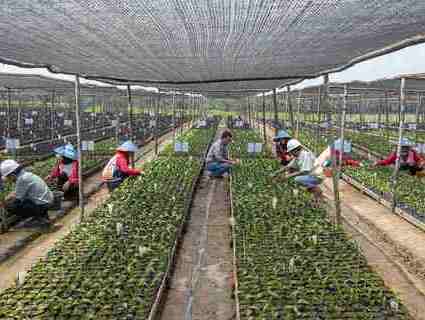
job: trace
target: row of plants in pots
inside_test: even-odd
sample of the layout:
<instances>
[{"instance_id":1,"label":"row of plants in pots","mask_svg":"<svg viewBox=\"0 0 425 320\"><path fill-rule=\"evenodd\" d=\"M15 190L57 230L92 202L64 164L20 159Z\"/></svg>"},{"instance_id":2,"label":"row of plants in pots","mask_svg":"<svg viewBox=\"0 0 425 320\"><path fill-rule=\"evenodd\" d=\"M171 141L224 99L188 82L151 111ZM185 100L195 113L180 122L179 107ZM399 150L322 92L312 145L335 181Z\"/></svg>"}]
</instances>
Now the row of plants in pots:
<instances>
[{"instance_id":1,"label":"row of plants in pots","mask_svg":"<svg viewBox=\"0 0 425 320\"><path fill-rule=\"evenodd\" d=\"M176 137L176 143L188 143L188 152L175 152L175 146L171 144L167 145L161 153L162 156L188 155L189 156L203 156L207 147L210 143L214 137L216 132L216 126L212 126L214 127L200 129L194 128Z\"/></svg>"},{"instance_id":2,"label":"row of plants in pots","mask_svg":"<svg viewBox=\"0 0 425 320\"><path fill-rule=\"evenodd\" d=\"M388 201L392 199L391 193L392 189L391 185L394 167L372 167L372 162L368 160L362 159L363 166L359 167L344 167L343 172L350 177L362 185ZM396 191L396 197L397 205L414 217L419 220L425 222L425 186L423 181L419 178L408 174L407 172L401 171L399 173ZM309 148L319 153L327 147L325 137L319 136L308 130L304 130L299 135L300 141ZM361 156L353 153L353 158L361 159Z\"/></svg>"},{"instance_id":3,"label":"row of plants in pots","mask_svg":"<svg viewBox=\"0 0 425 320\"><path fill-rule=\"evenodd\" d=\"M147 319L157 292L168 266L171 250L176 238L177 231L183 222L195 177L200 173L200 160L176 157L162 157L146 165L142 176L135 179L129 179L118 189L114 191L110 199L98 208L82 223L51 250L46 259L36 264L27 275L24 282L18 287L9 289L0 294L0 318L7 319Z\"/></svg>"},{"instance_id":4,"label":"row of plants in pots","mask_svg":"<svg viewBox=\"0 0 425 320\"><path fill-rule=\"evenodd\" d=\"M280 167L277 161L263 158L242 159L240 164L234 167L232 182L233 209L238 282L238 296L241 319L398 319L410 319L405 308L385 285L380 277L371 270L356 243L348 238L342 229L330 223L324 209L311 207L312 196L291 181L272 181L268 176Z\"/></svg>"},{"instance_id":5,"label":"row of plants in pots","mask_svg":"<svg viewBox=\"0 0 425 320\"><path fill-rule=\"evenodd\" d=\"M243 158L256 156L265 157L271 157L271 151L264 143L262 137L252 130L242 129L232 129L233 139L233 143L229 145L229 152L236 158ZM262 147L261 152L257 153L252 153L248 152L248 143L259 143L263 144Z\"/></svg>"}]
</instances>

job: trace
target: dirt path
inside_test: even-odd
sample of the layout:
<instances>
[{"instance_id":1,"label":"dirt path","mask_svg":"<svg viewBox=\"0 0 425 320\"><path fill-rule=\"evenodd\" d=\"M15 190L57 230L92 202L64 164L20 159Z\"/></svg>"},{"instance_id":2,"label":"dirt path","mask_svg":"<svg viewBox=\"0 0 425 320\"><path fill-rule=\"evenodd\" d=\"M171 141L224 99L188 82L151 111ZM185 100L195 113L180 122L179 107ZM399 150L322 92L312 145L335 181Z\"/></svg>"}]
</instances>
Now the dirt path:
<instances>
[{"instance_id":1,"label":"dirt path","mask_svg":"<svg viewBox=\"0 0 425 320\"><path fill-rule=\"evenodd\" d=\"M230 221L230 206L227 181L222 179L208 179L205 172L196 191L190 217L184 238L179 249L175 268L164 303L160 318L164 320L228 320L233 319L235 308L232 293L231 282L233 269L232 260Z\"/></svg>"},{"instance_id":2,"label":"dirt path","mask_svg":"<svg viewBox=\"0 0 425 320\"><path fill-rule=\"evenodd\" d=\"M230 244L231 238L229 220L229 203L226 182L218 179L208 180L207 176L203 176L195 196L189 224L180 249L178 255L176 266L165 302L161 318L165 320L223 320L232 319L234 312L234 302L231 296L232 256Z\"/></svg>"},{"instance_id":3,"label":"dirt path","mask_svg":"<svg viewBox=\"0 0 425 320\"><path fill-rule=\"evenodd\" d=\"M395 291L414 319L425 320L425 271L424 267L423 246L418 244L425 242L425 233L416 228L403 219L393 214L390 210L364 195L345 182L341 182L340 191L342 202L342 208L343 226L347 233L359 242L362 251L371 267L381 276L387 286ZM333 208L333 194L330 179L324 182L324 193L329 202L329 206Z\"/></svg>"},{"instance_id":4,"label":"dirt path","mask_svg":"<svg viewBox=\"0 0 425 320\"><path fill-rule=\"evenodd\" d=\"M77 207L63 217L59 219L57 223L63 226L57 231L39 236L34 240L30 242L22 249L14 255L3 262L0 266L0 291L1 291L13 285L18 272L24 273L28 271L31 267L35 263L46 256L47 252L53 247L55 243L67 235L79 222L80 217L78 208ZM85 208L86 215L90 215L93 210L106 200L108 199L109 195L106 188L102 188L90 197ZM141 158L135 166L139 166L143 162L149 161L155 158L154 151L154 143L152 142L143 148ZM1 236L0 241L0 247L8 241L13 241L16 237L25 235L30 231L17 231L13 232L9 232ZM93 184L98 184L101 179L101 174L100 172L84 180L85 186L85 190L91 188ZM161 151L164 145L171 142L173 135L172 131L158 139L161 144L159 150Z\"/></svg>"}]
</instances>

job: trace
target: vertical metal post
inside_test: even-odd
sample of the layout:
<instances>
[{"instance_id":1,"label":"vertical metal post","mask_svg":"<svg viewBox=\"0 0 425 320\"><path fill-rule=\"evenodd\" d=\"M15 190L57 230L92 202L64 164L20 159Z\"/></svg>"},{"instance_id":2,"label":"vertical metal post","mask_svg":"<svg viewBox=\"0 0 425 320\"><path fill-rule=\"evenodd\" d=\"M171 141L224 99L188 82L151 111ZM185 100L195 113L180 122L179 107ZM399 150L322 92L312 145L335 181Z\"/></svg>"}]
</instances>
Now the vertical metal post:
<instances>
[{"instance_id":1,"label":"vertical metal post","mask_svg":"<svg viewBox=\"0 0 425 320\"><path fill-rule=\"evenodd\" d=\"M392 211L395 212L397 201L397 183L400 166L401 143L403 135L404 119L405 105L406 101L405 90L405 78L401 78L400 93L400 105L399 112L400 110L399 117L400 120L399 125L399 132L397 149L397 153L396 162L393 175L392 184Z\"/></svg>"},{"instance_id":2,"label":"vertical metal post","mask_svg":"<svg viewBox=\"0 0 425 320\"><path fill-rule=\"evenodd\" d=\"M266 145L267 141L266 126L266 113L265 109L266 107L265 98L265 94L263 91L262 98L262 106L263 122L263 136L264 142Z\"/></svg>"},{"instance_id":3,"label":"vertical metal post","mask_svg":"<svg viewBox=\"0 0 425 320\"><path fill-rule=\"evenodd\" d=\"M176 137L176 122L175 101L175 92L174 90L172 97L172 116L173 134L173 148L174 148Z\"/></svg>"},{"instance_id":4,"label":"vertical metal post","mask_svg":"<svg viewBox=\"0 0 425 320\"><path fill-rule=\"evenodd\" d=\"M113 104L115 100L116 104L115 105L116 116L115 123L116 121L115 128L116 141L117 145L120 141L119 140L120 120L120 115L118 101L120 101L121 97L117 97L114 99L112 97L112 100ZM111 107L113 107L112 105Z\"/></svg>"},{"instance_id":5,"label":"vertical metal post","mask_svg":"<svg viewBox=\"0 0 425 320\"><path fill-rule=\"evenodd\" d=\"M155 155L158 155L158 131L159 113L159 109L161 101L161 92L159 88L158 93L158 98L157 102L155 106L155 124L154 133L155 151Z\"/></svg>"},{"instance_id":6,"label":"vertical metal post","mask_svg":"<svg viewBox=\"0 0 425 320\"><path fill-rule=\"evenodd\" d=\"M291 90L289 84L287 87L287 104L289 115L289 121L290 119L292 133L294 134L294 132L296 128L295 123L293 110L291 100Z\"/></svg>"},{"instance_id":7,"label":"vertical metal post","mask_svg":"<svg viewBox=\"0 0 425 320\"><path fill-rule=\"evenodd\" d=\"M299 123L300 113L301 105L302 93L302 89L300 89L298 95L297 110L296 123L296 127L295 136L298 140L299 134Z\"/></svg>"},{"instance_id":8,"label":"vertical metal post","mask_svg":"<svg viewBox=\"0 0 425 320\"><path fill-rule=\"evenodd\" d=\"M10 140L11 135L10 132L11 112L11 89L9 88L7 88L7 136Z\"/></svg>"},{"instance_id":9,"label":"vertical metal post","mask_svg":"<svg viewBox=\"0 0 425 320\"><path fill-rule=\"evenodd\" d=\"M248 95L247 99L248 111L248 122L250 127L252 127L251 109L250 99Z\"/></svg>"},{"instance_id":10,"label":"vertical metal post","mask_svg":"<svg viewBox=\"0 0 425 320\"><path fill-rule=\"evenodd\" d=\"M83 166L82 161L81 138L81 122L80 113L81 115L80 108L80 80L78 74L75 78L75 111L76 119L77 141L78 163L79 164L78 168L79 188L79 200L80 218L80 222L84 220L84 204L83 183L82 168Z\"/></svg>"},{"instance_id":11,"label":"vertical metal post","mask_svg":"<svg viewBox=\"0 0 425 320\"><path fill-rule=\"evenodd\" d=\"M278 114L277 99L276 88L274 88L273 91L273 102L274 116L275 130L275 134L276 136L279 129L278 126L279 117L278 119Z\"/></svg>"},{"instance_id":12,"label":"vertical metal post","mask_svg":"<svg viewBox=\"0 0 425 320\"><path fill-rule=\"evenodd\" d=\"M53 90L51 99L50 117L50 129L51 143L53 143L54 137L54 129L55 125L54 121L54 117L55 99L55 90Z\"/></svg>"},{"instance_id":13,"label":"vertical metal post","mask_svg":"<svg viewBox=\"0 0 425 320\"><path fill-rule=\"evenodd\" d=\"M131 86L129 85L127 85L128 106L129 118L129 125L130 133L129 140L133 141L134 136L133 131L133 106L132 99Z\"/></svg>"},{"instance_id":14,"label":"vertical metal post","mask_svg":"<svg viewBox=\"0 0 425 320\"><path fill-rule=\"evenodd\" d=\"M415 143L418 143L418 134L419 116L419 111L420 107L421 97L420 93L417 93L417 101L415 113Z\"/></svg>"}]
</instances>

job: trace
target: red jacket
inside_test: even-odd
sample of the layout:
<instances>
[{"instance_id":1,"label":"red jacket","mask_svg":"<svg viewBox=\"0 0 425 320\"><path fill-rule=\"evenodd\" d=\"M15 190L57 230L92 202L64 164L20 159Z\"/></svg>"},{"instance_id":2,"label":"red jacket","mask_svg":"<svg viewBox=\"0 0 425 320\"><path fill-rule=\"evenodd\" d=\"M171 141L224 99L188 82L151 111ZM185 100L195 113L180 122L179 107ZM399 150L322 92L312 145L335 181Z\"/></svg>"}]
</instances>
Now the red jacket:
<instances>
[{"instance_id":1,"label":"red jacket","mask_svg":"<svg viewBox=\"0 0 425 320\"><path fill-rule=\"evenodd\" d=\"M128 153L119 151L117 151L116 156L116 160L115 165L116 163L116 168L125 175L130 176L136 176L140 175L140 170L136 169L133 169L128 166L130 161L129 160Z\"/></svg>"},{"instance_id":2,"label":"red jacket","mask_svg":"<svg viewBox=\"0 0 425 320\"><path fill-rule=\"evenodd\" d=\"M287 151L287 147L286 145L282 145L279 143L277 144L276 145L276 153L280 160L287 161L289 161L289 153Z\"/></svg>"},{"instance_id":3,"label":"red jacket","mask_svg":"<svg viewBox=\"0 0 425 320\"><path fill-rule=\"evenodd\" d=\"M70 183L70 184L74 184L77 185L79 180L78 177L78 169L79 165L77 160L72 161L72 167L71 172L68 178ZM63 160L60 160L52 170L50 174L51 179L52 178L57 178L62 175L63 171L64 164Z\"/></svg>"},{"instance_id":4,"label":"red jacket","mask_svg":"<svg viewBox=\"0 0 425 320\"><path fill-rule=\"evenodd\" d=\"M342 153L342 165L349 166L357 167L360 166L360 162L351 158L350 156L345 153ZM339 161L340 153L340 151L334 148L333 153L338 162Z\"/></svg>"},{"instance_id":5,"label":"red jacket","mask_svg":"<svg viewBox=\"0 0 425 320\"><path fill-rule=\"evenodd\" d=\"M400 164L404 164L406 163L410 165L418 165L422 160L422 159L415 150L411 149L408 153L407 159L399 159L401 160ZM396 162L397 156L396 152L392 152L386 159L381 160L377 162L377 165L387 166L388 165L395 164Z\"/></svg>"}]
</instances>

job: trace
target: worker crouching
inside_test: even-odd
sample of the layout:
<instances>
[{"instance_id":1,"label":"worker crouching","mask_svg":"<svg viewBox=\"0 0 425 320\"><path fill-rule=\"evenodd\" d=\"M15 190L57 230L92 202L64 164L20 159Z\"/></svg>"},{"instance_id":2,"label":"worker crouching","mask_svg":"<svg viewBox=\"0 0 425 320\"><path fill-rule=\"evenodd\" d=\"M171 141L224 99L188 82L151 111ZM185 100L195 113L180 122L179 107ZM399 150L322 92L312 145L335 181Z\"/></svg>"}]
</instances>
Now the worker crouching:
<instances>
[{"instance_id":1,"label":"worker crouching","mask_svg":"<svg viewBox=\"0 0 425 320\"><path fill-rule=\"evenodd\" d=\"M39 222L41 226L49 227L51 225L48 215L48 209L53 200L53 194L43 179L32 173L24 170L23 167L13 160L5 160L0 165L0 171L3 179L16 184L15 192L10 193L6 198L3 205L8 212L22 218L35 218Z\"/></svg>"},{"instance_id":2,"label":"worker crouching","mask_svg":"<svg viewBox=\"0 0 425 320\"><path fill-rule=\"evenodd\" d=\"M131 176L138 176L141 174L141 170L133 169L129 168L130 160L134 155L137 150L137 146L131 141L126 141L116 149L116 154L110 160L104 169L102 174L103 180L107 185L109 191L112 191L118 187L127 178Z\"/></svg>"},{"instance_id":3,"label":"worker crouching","mask_svg":"<svg viewBox=\"0 0 425 320\"><path fill-rule=\"evenodd\" d=\"M207 155L206 161L208 173L208 176L213 177L224 177L229 176L232 166L238 163L238 161L231 160L229 159L228 146L232 141L232 134L229 130L225 130L222 134L220 139L213 143Z\"/></svg>"},{"instance_id":4,"label":"worker crouching","mask_svg":"<svg viewBox=\"0 0 425 320\"><path fill-rule=\"evenodd\" d=\"M280 178L286 179L293 178L296 183L304 187L315 196L313 205L317 206L321 203L322 193L319 186L323 180L321 176L323 169L321 165L317 163L315 155L303 147L299 141L295 139L290 139L287 145L287 150L290 161L288 165L281 169L271 175L274 178L283 173L291 172L285 176Z\"/></svg>"},{"instance_id":5,"label":"worker crouching","mask_svg":"<svg viewBox=\"0 0 425 320\"><path fill-rule=\"evenodd\" d=\"M56 148L54 151L60 158L50 174L46 179L49 181L54 181L58 190L64 192L64 197L68 199L75 198L78 196L78 186L79 182L78 171L79 164L77 158L77 152L71 144L67 144L67 145Z\"/></svg>"}]
</instances>

